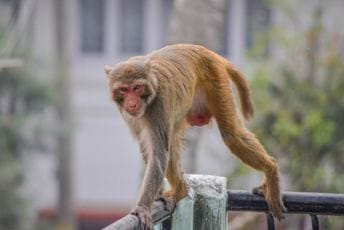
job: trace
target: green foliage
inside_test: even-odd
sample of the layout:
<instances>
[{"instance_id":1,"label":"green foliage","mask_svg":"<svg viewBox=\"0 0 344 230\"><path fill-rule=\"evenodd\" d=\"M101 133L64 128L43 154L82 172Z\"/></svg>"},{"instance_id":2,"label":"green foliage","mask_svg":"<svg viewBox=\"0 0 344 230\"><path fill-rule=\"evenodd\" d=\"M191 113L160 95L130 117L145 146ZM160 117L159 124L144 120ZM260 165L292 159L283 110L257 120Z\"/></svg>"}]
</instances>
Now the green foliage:
<instances>
[{"instance_id":1,"label":"green foliage","mask_svg":"<svg viewBox=\"0 0 344 230\"><path fill-rule=\"evenodd\" d=\"M302 2L294 5L287 1L278 2L274 1L273 7L279 12L282 19L282 24L273 25L268 33L270 44L275 49L263 60L253 60L258 66L254 71L254 75L252 83L257 116L253 125L254 131L267 148L271 154L277 157L283 172L288 182L287 189L298 191L326 192L343 193L344 189L344 98L344 54L342 50L342 45L344 41L343 31L331 29L323 18L330 17L334 8L331 4L336 3L336 1L326 4L319 2L310 7L310 1ZM336 218L325 218L320 221L323 229L342 229L344 219ZM299 9L306 8L309 12L305 14Z\"/></svg>"},{"instance_id":2,"label":"green foliage","mask_svg":"<svg viewBox=\"0 0 344 230\"><path fill-rule=\"evenodd\" d=\"M326 12L327 6L319 4L310 13L313 17L309 24L293 21L297 17L287 17L293 25L294 36L285 28L276 26L270 29L270 40L281 56L276 57L273 53L263 61L257 61L260 67L255 70L254 78L252 82L255 102L257 109L257 115L254 126L255 132L260 139L273 155L276 155L289 182L288 190L323 192L335 192L342 193L344 189L344 131L343 127L344 121L344 55L341 49L341 45L344 41L344 37L338 35L344 31L330 31L323 22L322 18L323 14L331 14L331 11ZM323 229L342 229L344 219L332 218L321 220ZM298 8L303 8L298 5L287 9L287 15L297 15ZM277 3L274 4L283 14L285 8L279 8Z\"/></svg>"},{"instance_id":3,"label":"green foliage","mask_svg":"<svg viewBox=\"0 0 344 230\"><path fill-rule=\"evenodd\" d=\"M263 92L262 95L255 95L256 103L260 113L255 128L259 136L271 149L273 153L280 154L279 158L284 159L284 169L291 180L291 184L298 190L306 190L338 192L343 191L343 176L344 170L342 166L344 162L343 151L343 147L344 133L342 127L344 120L344 95L339 89L344 89L344 68L341 63L342 59L339 55L337 58L337 65L331 65L332 70L336 69L336 75L323 75L316 81L310 81L295 74L291 71L281 71L279 75L279 79L267 81L267 79L275 79L267 74L262 74L260 70L253 83L254 87L254 92L258 93ZM332 171L332 174L327 173L328 170ZM329 68L325 65L320 68Z\"/></svg>"},{"instance_id":4,"label":"green foliage","mask_svg":"<svg viewBox=\"0 0 344 230\"><path fill-rule=\"evenodd\" d=\"M0 229L20 229L20 224L21 220L24 215L24 209L23 209L25 202L20 194L18 189L22 182L22 177L19 172L20 168L18 166L17 162L13 159L2 159L0 165L0 199L1 203L0 216ZM1 153L1 157L3 157L4 153Z\"/></svg>"},{"instance_id":5,"label":"green foliage","mask_svg":"<svg viewBox=\"0 0 344 230\"><path fill-rule=\"evenodd\" d=\"M23 174L21 162L22 154L26 151L29 145L32 149L35 145L30 138L26 138L27 127L32 122L32 118L36 116L45 109L51 100L50 94L45 86L33 76L24 68L6 69L0 70L0 201L1 205L0 214L0 229L21 229L21 221L25 213L25 201L20 193L20 188L23 182Z\"/></svg>"},{"instance_id":6,"label":"green foliage","mask_svg":"<svg viewBox=\"0 0 344 230\"><path fill-rule=\"evenodd\" d=\"M259 61L260 65L255 71L253 82L253 89L258 115L254 127L255 131L264 144L269 148L273 155L278 155L285 173L289 178L292 189L301 191L334 192L342 192L344 188L344 143L344 131L343 127L344 121L344 76L343 55L340 51L340 44L344 39L338 40L334 33L327 30L322 23L322 15L325 9L323 5L314 9L313 17L308 27L300 28L296 36L303 39L292 39L287 30L278 30L277 27L272 29L270 40L283 54L284 59L275 58L273 54L264 61ZM293 48L290 50L291 44L285 45L285 39L279 39L284 35L292 44ZM295 50L297 50L297 58L295 58ZM295 26L292 30L298 30Z\"/></svg>"}]
</instances>

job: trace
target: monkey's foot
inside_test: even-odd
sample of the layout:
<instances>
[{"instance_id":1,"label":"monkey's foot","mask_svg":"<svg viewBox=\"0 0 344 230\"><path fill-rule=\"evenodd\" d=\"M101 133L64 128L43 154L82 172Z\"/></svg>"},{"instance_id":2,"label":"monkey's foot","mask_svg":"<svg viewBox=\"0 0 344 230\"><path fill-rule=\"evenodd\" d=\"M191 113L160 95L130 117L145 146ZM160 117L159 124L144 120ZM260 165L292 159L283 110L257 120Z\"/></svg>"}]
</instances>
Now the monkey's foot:
<instances>
[{"instance_id":1,"label":"monkey's foot","mask_svg":"<svg viewBox=\"0 0 344 230\"><path fill-rule=\"evenodd\" d=\"M276 196L276 194L270 194L267 192L265 191L267 190L265 184L264 185L257 187L253 188L252 193L257 195L265 197L266 201L268 205L269 210L271 211L272 215L280 221L283 219L284 219L284 213L288 212L287 211L286 207L284 205L280 196Z\"/></svg>"},{"instance_id":2,"label":"monkey's foot","mask_svg":"<svg viewBox=\"0 0 344 230\"><path fill-rule=\"evenodd\" d=\"M153 230L153 224L150 210L149 209L149 208L138 206L131 212L132 215L136 215L138 217L139 221L139 229L142 230Z\"/></svg>"},{"instance_id":3,"label":"monkey's foot","mask_svg":"<svg viewBox=\"0 0 344 230\"><path fill-rule=\"evenodd\" d=\"M166 191L168 192L164 192L163 195L159 196L157 200L162 201L164 204L165 210L171 212L173 211L176 205L176 201L173 194L171 193L173 192Z\"/></svg>"},{"instance_id":4,"label":"monkey's foot","mask_svg":"<svg viewBox=\"0 0 344 230\"><path fill-rule=\"evenodd\" d=\"M269 209L275 218L277 218L280 222L283 218L284 220L284 213L288 212L282 201L279 197L271 197L267 196L266 199L266 201L268 205Z\"/></svg>"},{"instance_id":5,"label":"monkey's foot","mask_svg":"<svg viewBox=\"0 0 344 230\"><path fill-rule=\"evenodd\" d=\"M252 189L252 193L257 195L265 197L264 196L263 186L257 186L259 187L255 187Z\"/></svg>"}]
</instances>

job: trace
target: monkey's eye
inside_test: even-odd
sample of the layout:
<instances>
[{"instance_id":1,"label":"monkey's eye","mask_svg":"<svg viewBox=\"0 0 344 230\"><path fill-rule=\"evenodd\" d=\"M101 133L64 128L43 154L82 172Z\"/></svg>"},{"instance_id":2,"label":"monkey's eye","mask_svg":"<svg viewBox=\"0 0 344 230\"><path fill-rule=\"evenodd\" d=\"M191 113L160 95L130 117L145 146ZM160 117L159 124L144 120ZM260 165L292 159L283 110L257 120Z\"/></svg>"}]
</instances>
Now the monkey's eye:
<instances>
[{"instance_id":1,"label":"monkey's eye","mask_svg":"<svg viewBox=\"0 0 344 230\"><path fill-rule=\"evenodd\" d=\"M129 89L126 87L121 87L117 90L122 94L128 93Z\"/></svg>"},{"instance_id":2,"label":"monkey's eye","mask_svg":"<svg viewBox=\"0 0 344 230\"><path fill-rule=\"evenodd\" d=\"M145 87L144 85L135 85L133 88L134 91L138 93L142 93L144 91Z\"/></svg>"}]
</instances>

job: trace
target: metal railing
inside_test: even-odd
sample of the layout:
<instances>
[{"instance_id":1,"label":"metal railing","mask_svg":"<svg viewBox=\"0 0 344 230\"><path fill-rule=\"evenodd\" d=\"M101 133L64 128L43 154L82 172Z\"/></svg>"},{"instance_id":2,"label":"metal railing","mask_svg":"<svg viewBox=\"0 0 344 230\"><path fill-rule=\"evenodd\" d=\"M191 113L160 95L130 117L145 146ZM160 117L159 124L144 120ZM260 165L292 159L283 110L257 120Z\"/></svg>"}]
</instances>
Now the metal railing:
<instances>
[{"instance_id":1,"label":"metal railing","mask_svg":"<svg viewBox=\"0 0 344 230\"><path fill-rule=\"evenodd\" d=\"M313 230L319 230L319 224L318 215L332 215L339 216L344 215L344 194L318 193L292 192L285 192L283 195L283 202L288 210L285 218L288 218L288 214L307 214L310 216ZM274 217L269 212L267 204L264 198L247 191L235 190L224 190L224 192L227 196L227 206L224 212L228 211L251 212L261 212L265 213L267 221L267 229L271 230L275 229ZM152 214L154 224L160 229L166 230L173 229L172 213L166 211L163 202L159 201L153 203ZM138 223L137 217L132 215L128 215L117 221L102 230L106 230L137 229ZM184 229L189 229L185 225ZM222 207L225 208L226 204ZM195 216L192 218L197 219Z\"/></svg>"},{"instance_id":2,"label":"metal railing","mask_svg":"<svg viewBox=\"0 0 344 230\"><path fill-rule=\"evenodd\" d=\"M292 192L284 192L283 195L283 200L285 205L288 210L287 214L309 214L311 219L313 230L319 230L319 221L316 215L333 215L337 216L344 215L344 194L318 193ZM268 229L271 230L275 229L274 226L274 219L268 211L267 203L265 202L264 198L251 193L247 191L233 190L228 190L228 200L227 211L242 211L265 212L266 214Z\"/></svg>"},{"instance_id":3,"label":"metal railing","mask_svg":"<svg viewBox=\"0 0 344 230\"><path fill-rule=\"evenodd\" d=\"M161 223L163 223L163 229L170 229L170 221L172 213L167 211L166 210L163 202L161 201L155 201L152 208L152 217L154 225ZM102 229L105 230L110 230L133 229L137 229L138 224L138 220L136 216L128 214L112 224Z\"/></svg>"}]
</instances>

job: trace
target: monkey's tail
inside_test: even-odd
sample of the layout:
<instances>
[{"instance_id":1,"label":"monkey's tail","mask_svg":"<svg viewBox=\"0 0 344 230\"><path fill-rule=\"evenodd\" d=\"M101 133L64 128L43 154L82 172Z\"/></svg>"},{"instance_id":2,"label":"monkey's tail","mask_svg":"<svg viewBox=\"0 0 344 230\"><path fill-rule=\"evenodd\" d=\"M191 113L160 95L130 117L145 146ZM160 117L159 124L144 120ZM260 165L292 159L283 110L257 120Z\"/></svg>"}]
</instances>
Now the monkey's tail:
<instances>
[{"instance_id":1,"label":"monkey's tail","mask_svg":"<svg viewBox=\"0 0 344 230\"><path fill-rule=\"evenodd\" d=\"M235 84L239 95L241 107L241 111L244 116L246 120L248 120L253 117L254 112L251 95L251 91L250 89L247 81L241 72L238 71L232 64L227 62L226 65L226 69L231 79Z\"/></svg>"}]
</instances>

